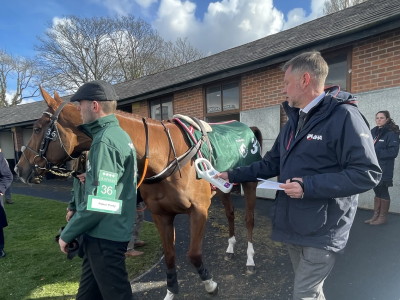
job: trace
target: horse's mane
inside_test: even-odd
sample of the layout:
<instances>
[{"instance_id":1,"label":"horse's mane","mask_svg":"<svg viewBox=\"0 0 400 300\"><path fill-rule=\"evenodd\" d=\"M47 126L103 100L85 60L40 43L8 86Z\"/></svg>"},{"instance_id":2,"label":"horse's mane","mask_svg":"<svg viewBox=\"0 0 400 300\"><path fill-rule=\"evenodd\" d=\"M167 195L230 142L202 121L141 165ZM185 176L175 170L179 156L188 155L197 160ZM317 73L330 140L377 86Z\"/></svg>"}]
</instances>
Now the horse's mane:
<instances>
[{"instance_id":1,"label":"horse's mane","mask_svg":"<svg viewBox=\"0 0 400 300\"><path fill-rule=\"evenodd\" d=\"M135 113L130 113L125 111L117 110L115 113L116 115L130 119L133 119L142 120L143 116L140 115ZM160 124L160 121L158 120L153 119L149 118L146 118L146 122L150 124ZM171 122L171 120L164 120L167 122Z\"/></svg>"},{"instance_id":2,"label":"horse's mane","mask_svg":"<svg viewBox=\"0 0 400 300\"><path fill-rule=\"evenodd\" d=\"M136 114L123 111L119 110L116 110L115 114L121 116L126 117L132 119L141 119L142 117L140 115Z\"/></svg>"}]
</instances>

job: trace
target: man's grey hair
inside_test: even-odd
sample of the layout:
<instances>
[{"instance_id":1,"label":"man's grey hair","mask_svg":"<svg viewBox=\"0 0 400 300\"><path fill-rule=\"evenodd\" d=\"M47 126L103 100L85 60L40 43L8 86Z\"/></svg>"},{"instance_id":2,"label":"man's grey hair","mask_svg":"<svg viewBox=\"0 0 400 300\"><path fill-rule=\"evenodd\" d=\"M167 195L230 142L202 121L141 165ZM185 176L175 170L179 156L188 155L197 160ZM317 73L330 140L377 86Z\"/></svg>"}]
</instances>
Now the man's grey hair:
<instances>
[{"instance_id":1,"label":"man's grey hair","mask_svg":"<svg viewBox=\"0 0 400 300\"><path fill-rule=\"evenodd\" d=\"M324 85L326 78L328 74L329 68L327 63L318 51L312 51L310 52L305 52L293 58L284 64L282 68L284 72L291 67L291 72L302 73L308 72L316 81L318 85Z\"/></svg>"}]
</instances>

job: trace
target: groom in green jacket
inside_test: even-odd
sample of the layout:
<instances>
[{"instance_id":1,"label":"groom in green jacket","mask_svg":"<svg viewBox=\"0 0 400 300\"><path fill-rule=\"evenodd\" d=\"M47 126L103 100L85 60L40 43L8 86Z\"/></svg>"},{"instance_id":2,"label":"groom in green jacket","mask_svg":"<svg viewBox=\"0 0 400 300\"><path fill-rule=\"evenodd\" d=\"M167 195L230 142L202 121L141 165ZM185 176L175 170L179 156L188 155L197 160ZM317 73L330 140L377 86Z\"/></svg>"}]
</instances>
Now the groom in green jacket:
<instances>
[{"instance_id":1,"label":"groom in green jacket","mask_svg":"<svg viewBox=\"0 0 400 300\"><path fill-rule=\"evenodd\" d=\"M68 253L67 244L79 236L83 235L83 249L84 253L81 278L77 296L77 300L107 299L118 300L132 300L132 292L125 265L125 254L131 235L132 224L136 215L136 186L137 178L136 153L129 135L121 128L115 114L118 96L111 84L99 80L86 83L79 88L69 101L77 103L83 122L79 129L93 139L87 162L84 195L83 201L73 217L62 232L59 241L61 252Z\"/></svg>"}]
</instances>

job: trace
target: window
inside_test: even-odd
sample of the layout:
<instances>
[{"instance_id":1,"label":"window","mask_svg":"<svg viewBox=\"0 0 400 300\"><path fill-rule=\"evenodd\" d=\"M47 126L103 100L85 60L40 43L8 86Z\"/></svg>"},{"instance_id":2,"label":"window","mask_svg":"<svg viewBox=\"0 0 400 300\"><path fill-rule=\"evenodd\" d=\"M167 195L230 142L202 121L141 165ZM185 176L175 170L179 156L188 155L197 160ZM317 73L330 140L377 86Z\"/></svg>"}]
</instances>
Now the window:
<instances>
[{"instance_id":1,"label":"window","mask_svg":"<svg viewBox=\"0 0 400 300\"><path fill-rule=\"evenodd\" d=\"M211 116L206 117L206 121L210 123L217 123L222 122L229 121L233 120L240 121L240 114L238 113L236 114L235 114Z\"/></svg>"},{"instance_id":2,"label":"window","mask_svg":"<svg viewBox=\"0 0 400 300\"><path fill-rule=\"evenodd\" d=\"M165 98L163 99L159 99L150 101L150 117L153 119L160 120L164 120L171 119L173 115L173 111L172 98Z\"/></svg>"},{"instance_id":3,"label":"window","mask_svg":"<svg viewBox=\"0 0 400 300\"><path fill-rule=\"evenodd\" d=\"M327 53L324 57L327 62L329 66L329 72L326 81L326 86L339 85L342 90L350 91L350 76L349 67L350 65L349 60L349 55L350 51L347 49L345 50L340 50L333 53Z\"/></svg>"},{"instance_id":4,"label":"window","mask_svg":"<svg viewBox=\"0 0 400 300\"><path fill-rule=\"evenodd\" d=\"M219 114L234 113L234 111L238 111L240 108L240 95L239 82L235 81L236 82L231 82L214 85L210 86L206 88L206 114Z\"/></svg>"}]
</instances>

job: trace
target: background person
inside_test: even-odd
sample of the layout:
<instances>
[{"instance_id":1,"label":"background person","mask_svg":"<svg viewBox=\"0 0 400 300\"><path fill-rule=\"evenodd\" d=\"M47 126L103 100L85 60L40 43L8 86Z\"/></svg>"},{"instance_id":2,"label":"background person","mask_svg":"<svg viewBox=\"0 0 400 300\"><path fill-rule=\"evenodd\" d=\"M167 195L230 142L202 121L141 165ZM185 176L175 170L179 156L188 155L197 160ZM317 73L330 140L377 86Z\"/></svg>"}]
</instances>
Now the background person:
<instances>
[{"instance_id":1,"label":"background person","mask_svg":"<svg viewBox=\"0 0 400 300\"><path fill-rule=\"evenodd\" d=\"M5 203L9 204L13 204L15 202L12 199L12 197L11 184L6 190L4 194L5 202Z\"/></svg>"},{"instance_id":2,"label":"background person","mask_svg":"<svg viewBox=\"0 0 400 300\"><path fill-rule=\"evenodd\" d=\"M380 111L376 114L375 119L377 126L372 129L371 132L373 138L375 150L382 172L382 178L378 185L374 189L375 196L374 201L374 213L371 219L364 222L373 225L380 225L386 223L388 211L389 211L390 203L389 187L393 186L393 179L394 163L399 151L399 136L400 130L391 117L389 111Z\"/></svg>"},{"instance_id":3,"label":"background person","mask_svg":"<svg viewBox=\"0 0 400 300\"><path fill-rule=\"evenodd\" d=\"M0 151L0 196L2 199L7 189L11 184L13 180L13 177L8 164L2 153ZM7 219L4 207L4 201L0 201L0 258L2 258L6 256L6 254L4 250L5 242L4 236L4 232L3 228L4 228L8 226Z\"/></svg>"},{"instance_id":4,"label":"background person","mask_svg":"<svg viewBox=\"0 0 400 300\"><path fill-rule=\"evenodd\" d=\"M11 190L11 184L5 191L3 194L4 196L2 197L3 205L4 203L9 204L13 204L14 202L12 201ZM9 167L8 161L7 163L7 159L6 161L6 162ZM0 152L2 151L0 147Z\"/></svg>"},{"instance_id":5,"label":"background person","mask_svg":"<svg viewBox=\"0 0 400 300\"><path fill-rule=\"evenodd\" d=\"M136 159L136 153L129 135L119 126L119 122L114 114L117 105L116 101L118 98L112 85L104 81L100 80L84 83L71 98L70 102L78 102L78 106L83 122L79 129L93 139L87 160L87 166L85 179L84 202L69 221L60 236L59 243L62 252L67 253L67 244L79 236L83 234L83 253L82 274L76 299L81 300L106 299L119 300L132 300L132 294L125 263L125 254L131 235L132 226L136 213L136 176L137 172ZM114 209L120 207L119 211Z\"/></svg>"},{"instance_id":6,"label":"background person","mask_svg":"<svg viewBox=\"0 0 400 300\"><path fill-rule=\"evenodd\" d=\"M287 247L295 273L293 296L294 300L305 299L325 299L322 285L334 266L336 254L345 248L358 205L358 193L372 189L379 182L381 173L375 153L369 129L358 109L346 100L354 100L349 93L339 93L335 90L324 91L324 85L328 70L328 65L319 52L306 52L293 58L283 66L284 76L284 85L283 92L287 100L282 104L288 116L288 121L281 130L271 150L267 152L262 161L221 173L217 176L232 182L256 181L258 177L266 179L277 176L283 190L278 192L272 210L272 239L284 243ZM300 116L304 117L302 122Z\"/></svg>"}]
</instances>

